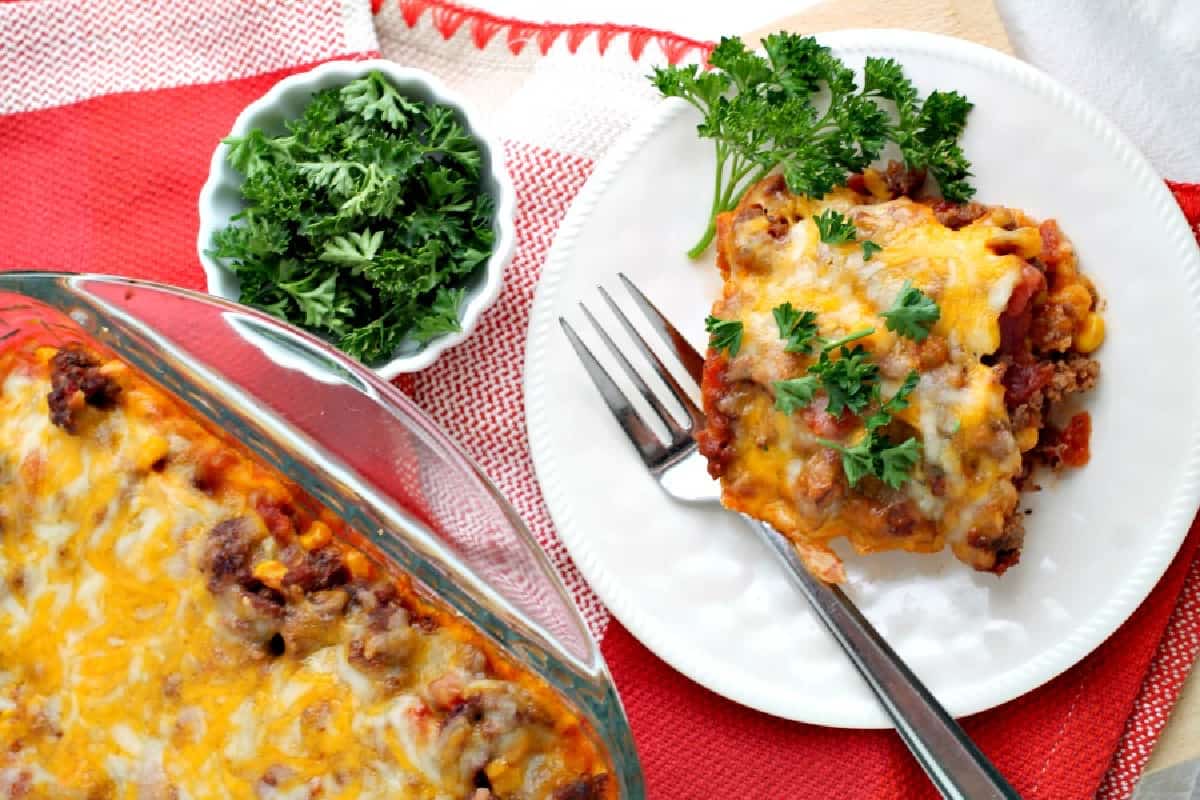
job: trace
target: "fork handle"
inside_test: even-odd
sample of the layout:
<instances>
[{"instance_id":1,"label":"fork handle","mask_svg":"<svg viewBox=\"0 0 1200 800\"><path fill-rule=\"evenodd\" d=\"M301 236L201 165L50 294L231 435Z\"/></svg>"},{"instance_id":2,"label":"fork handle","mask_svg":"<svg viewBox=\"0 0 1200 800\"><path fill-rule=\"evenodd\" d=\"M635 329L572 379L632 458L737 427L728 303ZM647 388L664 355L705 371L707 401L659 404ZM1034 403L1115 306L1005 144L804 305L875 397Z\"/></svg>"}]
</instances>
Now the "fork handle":
<instances>
[{"instance_id":1,"label":"fork handle","mask_svg":"<svg viewBox=\"0 0 1200 800\"><path fill-rule=\"evenodd\" d=\"M840 588L824 583L810 574L787 538L762 522L747 518L760 537L786 566L793 581L810 602L820 619L837 640L885 709L903 740L942 795L951 800L1021 800L1018 794L892 649Z\"/></svg>"}]
</instances>

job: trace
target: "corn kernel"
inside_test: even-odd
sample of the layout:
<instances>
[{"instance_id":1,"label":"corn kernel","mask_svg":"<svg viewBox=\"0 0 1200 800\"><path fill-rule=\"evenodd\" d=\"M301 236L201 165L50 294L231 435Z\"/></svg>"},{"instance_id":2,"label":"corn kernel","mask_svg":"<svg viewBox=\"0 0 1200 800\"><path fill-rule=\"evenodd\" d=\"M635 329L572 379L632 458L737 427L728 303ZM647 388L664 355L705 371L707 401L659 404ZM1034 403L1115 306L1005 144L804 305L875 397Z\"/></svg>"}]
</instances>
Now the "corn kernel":
<instances>
[{"instance_id":1,"label":"corn kernel","mask_svg":"<svg viewBox=\"0 0 1200 800\"><path fill-rule=\"evenodd\" d=\"M498 792L505 796L514 793L520 789L522 781L521 771L511 769L509 762L502 757L493 760L486 765L485 770L494 791Z\"/></svg>"},{"instance_id":2,"label":"corn kernel","mask_svg":"<svg viewBox=\"0 0 1200 800\"><path fill-rule=\"evenodd\" d=\"M128 373L128 366L122 362L115 360L111 360L102 364L98 369L99 373L108 377L115 377L124 375Z\"/></svg>"},{"instance_id":3,"label":"corn kernel","mask_svg":"<svg viewBox=\"0 0 1200 800\"><path fill-rule=\"evenodd\" d=\"M252 570L252 575L266 585L277 590L281 588L283 579L287 573L287 569L285 565L278 561L274 560L266 560L255 565Z\"/></svg>"},{"instance_id":4,"label":"corn kernel","mask_svg":"<svg viewBox=\"0 0 1200 800\"><path fill-rule=\"evenodd\" d=\"M880 173L871 167L863 171L863 179L865 185L875 199L885 201L891 199L891 193L885 181Z\"/></svg>"},{"instance_id":5,"label":"corn kernel","mask_svg":"<svg viewBox=\"0 0 1200 800\"><path fill-rule=\"evenodd\" d=\"M1032 449L1037 443L1039 434L1036 428L1031 427L1025 428L1018 432L1015 438L1018 446L1021 452L1026 452Z\"/></svg>"},{"instance_id":6,"label":"corn kernel","mask_svg":"<svg viewBox=\"0 0 1200 800\"><path fill-rule=\"evenodd\" d=\"M987 214L986 219L989 223L997 227L1003 228L1028 227L1031 223L1027 220L1018 220L1009 208L996 207L989 210Z\"/></svg>"},{"instance_id":7,"label":"corn kernel","mask_svg":"<svg viewBox=\"0 0 1200 800\"><path fill-rule=\"evenodd\" d=\"M1103 319L1098 313L1088 313L1080 330L1075 337L1075 349L1082 353L1090 353L1098 349L1105 339L1105 324Z\"/></svg>"},{"instance_id":8,"label":"corn kernel","mask_svg":"<svg viewBox=\"0 0 1200 800\"><path fill-rule=\"evenodd\" d=\"M355 578L365 578L369 576L370 568L367 558L361 553L355 550L350 550L344 554L343 559L348 569Z\"/></svg>"},{"instance_id":9,"label":"corn kernel","mask_svg":"<svg viewBox=\"0 0 1200 800\"><path fill-rule=\"evenodd\" d=\"M165 437L157 434L152 434L141 445L138 456L138 468L143 471L150 470L154 464L168 455L169 443Z\"/></svg>"},{"instance_id":10,"label":"corn kernel","mask_svg":"<svg viewBox=\"0 0 1200 800\"><path fill-rule=\"evenodd\" d=\"M328 525L318 520L312 523L306 532L299 537L301 545L307 550L313 550L321 548L329 544L332 538L332 532Z\"/></svg>"},{"instance_id":11,"label":"corn kernel","mask_svg":"<svg viewBox=\"0 0 1200 800\"><path fill-rule=\"evenodd\" d=\"M35 355L36 359L41 363L49 363L54 357L58 351L52 347L45 346L36 348Z\"/></svg>"}]
</instances>

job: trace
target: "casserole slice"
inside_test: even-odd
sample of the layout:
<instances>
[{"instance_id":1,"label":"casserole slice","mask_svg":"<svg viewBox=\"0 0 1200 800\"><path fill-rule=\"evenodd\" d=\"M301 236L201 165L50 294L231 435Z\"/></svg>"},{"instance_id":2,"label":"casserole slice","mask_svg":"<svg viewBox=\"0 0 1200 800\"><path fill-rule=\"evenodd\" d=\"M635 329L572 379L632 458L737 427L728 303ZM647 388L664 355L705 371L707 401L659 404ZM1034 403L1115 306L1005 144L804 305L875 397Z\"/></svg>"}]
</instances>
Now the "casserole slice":
<instances>
[{"instance_id":1,"label":"casserole slice","mask_svg":"<svg viewBox=\"0 0 1200 800\"><path fill-rule=\"evenodd\" d=\"M724 505L768 522L792 540L811 570L826 581L841 582L846 572L829 542L843 536L860 553L897 549L929 553L949 546L960 560L978 570L1001 573L1018 561L1024 534L1017 496L1035 464L1080 465L1087 461L1088 416L1079 413L1060 429L1049 422L1054 408L1067 397L1094 386L1099 367L1091 355L1105 335L1095 288L1078 270L1073 249L1053 220L1039 224L1018 209L917 201L903 194L920 182L893 165L886 174L870 170L820 200L792 195L780 175L769 176L750 190L736 209L718 217L717 261L725 286L712 310L713 342L707 355L702 391L709 426L699 437L711 474L721 480Z\"/></svg>"}]
</instances>

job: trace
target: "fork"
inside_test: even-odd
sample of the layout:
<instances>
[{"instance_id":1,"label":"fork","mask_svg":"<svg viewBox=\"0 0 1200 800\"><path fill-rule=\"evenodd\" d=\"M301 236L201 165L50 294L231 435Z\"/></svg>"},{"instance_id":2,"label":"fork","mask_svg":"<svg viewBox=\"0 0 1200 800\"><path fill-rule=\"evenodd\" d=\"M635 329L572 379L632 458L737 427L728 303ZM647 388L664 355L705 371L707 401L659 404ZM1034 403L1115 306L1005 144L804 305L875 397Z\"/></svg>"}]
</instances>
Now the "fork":
<instances>
[{"instance_id":1,"label":"fork","mask_svg":"<svg viewBox=\"0 0 1200 800\"><path fill-rule=\"evenodd\" d=\"M1021 800L1017 793L837 585L829 585L809 574L788 539L769 526L749 517L744 517L765 545L786 568L792 583L798 588L872 690L901 737L941 794L952 800ZM668 496L685 502L719 504L719 485L708 476L694 434L705 427L705 417L606 290L597 288L618 322L688 416L687 424L678 423L585 304L580 303L583 313L633 385L665 427L670 437L664 441L653 431L567 321L560 316L559 323L603 399L637 451L647 469ZM654 305L622 272L618 276L638 307L694 381L700 383L704 359Z\"/></svg>"}]
</instances>

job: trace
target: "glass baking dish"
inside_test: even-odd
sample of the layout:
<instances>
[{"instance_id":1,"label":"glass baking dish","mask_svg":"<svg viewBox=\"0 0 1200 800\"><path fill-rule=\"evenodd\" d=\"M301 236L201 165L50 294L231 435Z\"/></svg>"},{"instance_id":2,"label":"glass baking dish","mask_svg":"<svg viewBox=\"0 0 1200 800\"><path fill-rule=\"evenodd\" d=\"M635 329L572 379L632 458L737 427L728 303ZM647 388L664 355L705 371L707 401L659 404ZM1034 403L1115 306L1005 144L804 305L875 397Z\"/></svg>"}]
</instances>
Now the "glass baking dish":
<instances>
[{"instance_id":1,"label":"glass baking dish","mask_svg":"<svg viewBox=\"0 0 1200 800\"><path fill-rule=\"evenodd\" d=\"M52 345L77 340L111 352L189 406L194 414L249 449L256 457L285 475L354 529L355 544L387 567L411 575L425 591L468 620L506 652L553 687L587 720L599 745L607 753L620 798L639 800L645 796L642 775L625 714L598 647L556 573L518 515L477 466L403 394L319 339L251 309L219 299L164 285L106 276L13 272L0 273L0 341L7 347L34 337Z\"/></svg>"}]
</instances>

